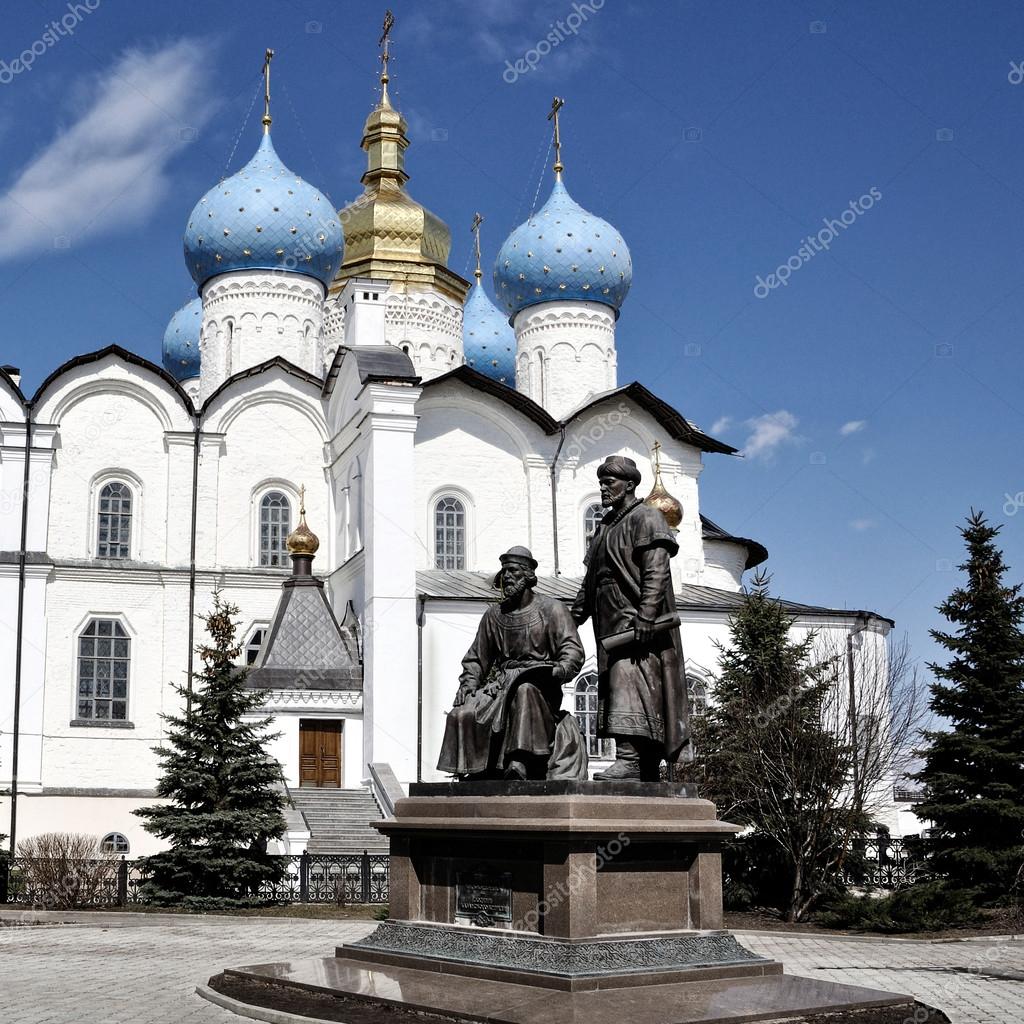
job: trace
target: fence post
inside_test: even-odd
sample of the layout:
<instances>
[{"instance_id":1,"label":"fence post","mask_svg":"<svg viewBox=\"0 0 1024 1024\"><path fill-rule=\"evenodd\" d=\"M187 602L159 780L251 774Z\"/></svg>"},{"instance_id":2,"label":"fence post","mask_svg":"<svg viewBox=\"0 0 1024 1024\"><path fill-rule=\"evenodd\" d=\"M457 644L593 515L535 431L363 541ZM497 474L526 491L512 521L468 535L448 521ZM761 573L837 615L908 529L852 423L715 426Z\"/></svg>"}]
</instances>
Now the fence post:
<instances>
[{"instance_id":1,"label":"fence post","mask_svg":"<svg viewBox=\"0 0 1024 1024\"><path fill-rule=\"evenodd\" d=\"M299 860L300 874L300 901L303 903L309 903L309 884L310 862L310 856L307 850L304 850L300 856Z\"/></svg>"},{"instance_id":2,"label":"fence post","mask_svg":"<svg viewBox=\"0 0 1024 1024\"><path fill-rule=\"evenodd\" d=\"M123 907L127 905L128 899L128 862L123 854L117 870L117 904Z\"/></svg>"},{"instance_id":3,"label":"fence post","mask_svg":"<svg viewBox=\"0 0 1024 1024\"><path fill-rule=\"evenodd\" d=\"M361 860L361 903L365 905L370 903L370 859L367 851L364 849Z\"/></svg>"},{"instance_id":4,"label":"fence post","mask_svg":"<svg viewBox=\"0 0 1024 1024\"><path fill-rule=\"evenodd\" d=\"M9 885L9 875L10 867L7 858L0 858L0 906L5 905L8 899Z\"/></svg>"}]
</instances>

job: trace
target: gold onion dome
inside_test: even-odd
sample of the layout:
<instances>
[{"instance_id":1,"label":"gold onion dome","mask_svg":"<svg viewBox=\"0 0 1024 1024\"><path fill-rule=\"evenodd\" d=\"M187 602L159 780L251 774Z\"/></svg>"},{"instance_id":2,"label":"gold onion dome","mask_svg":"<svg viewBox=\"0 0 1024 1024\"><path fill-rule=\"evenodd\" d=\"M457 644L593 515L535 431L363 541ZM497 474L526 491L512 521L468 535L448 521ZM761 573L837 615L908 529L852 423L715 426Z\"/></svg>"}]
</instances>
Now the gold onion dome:
<instances>
[{"instance_id":1,"label":"gold onion dome","mask_svg":"<svg viewBox=\"0 0 1024 1024\"><path fill-rule=\"evenodd\" d=\"M286 539L286 545L290 555L301 555L314 556L320 545L319 539L308 527L305 517L304 494L300 500L300 520L295 530L290 533Z\"/></svg>"},{"instance_id":2,"label":"gold onion dome","mask_svg":"<svg viewBox=\"0 0 1024 1024\"><path fill-rule=\"evenodd\" d=\"M381 77L381 100L366 119L361 145L367 154L367 169L361 179L365 190L356 200L338 211L345 238L344 258L331 289L336 294L350 277L367 277L407 282L435 288L461 304L465 299L470 284L447 268L451 245L451 233L445 222L411 197L404 187L409 178L404 168L404 153L409 145L406 120L391 104L388 89L387 65Z\"/></svg>"},{"instance_id":3,"label":"gold onion dome","mask_svg":"<svg viewBox=\"0 0 1024 1024\"><path fill-rule=\"evenodd\" d=\"M659 510L663 515L671 529L676 530L679 526L683 517L683 508L681 503L667 491L662 481L660 463L660 443L655 442L655 481L651 492L645 500L645 504Z\"/></svg>"}]
</instances>

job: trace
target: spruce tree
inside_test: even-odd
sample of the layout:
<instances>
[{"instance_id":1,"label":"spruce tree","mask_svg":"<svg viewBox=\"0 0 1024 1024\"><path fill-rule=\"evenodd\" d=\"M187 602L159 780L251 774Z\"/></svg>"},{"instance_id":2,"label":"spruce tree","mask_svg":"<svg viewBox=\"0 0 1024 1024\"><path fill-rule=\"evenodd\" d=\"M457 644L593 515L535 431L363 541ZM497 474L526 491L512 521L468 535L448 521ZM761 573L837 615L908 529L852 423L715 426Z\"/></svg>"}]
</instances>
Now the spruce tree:
<instances>
[{"instance_id":1,"label":"spruce tree","mask_svg":"<svg viewBox=\"0 0 1024 1024\"><path fill-rule=\"evenodd\" d=\"M916 778L923 784L925 797L914 809L919 818L932 822L936 832L932 866L957 886L978 889L987 902L1006 898L1024 861L1024 688L1024 599L1020 585L1007 586L1003 581L1008 569L994 541L1000 531L973 509L961 531L967 550L967 560L958 567L968 578L937 609L955 627L951 633L932 629L931 636L952 655L947 665L932 664L931 710L950 724L948 729L925 732L924 766Z\"/></svg>"},{"instance_id":2,"label":"spruce tree","mask_svg":"<svg viewBox=\"0 0 1024 1024\"><path fill-rule=\"evenodd\" d=\"M213 609L204 617L210 642L197 648L204 665L191 698L191 707L183 716L163 715L169 726L166 745L154 748L163 768L156 792L171 802L136 810L145 821L146 830L170 843L170 848L144 859L148 876L142 892L153 903L202 910L242 906L252 903L260 884L281 878L281 865L266 853L267 841L282 837L286 827L282 813L282 767L266 753L270 718L244 720L261 706L265 695L245 688L245 672L235 664L240 654L233 617L239 610L215 593ZM175 687L188 707L189 696L185 687Z\"/></svg>"},{"instance_id":3,"label":"spruce tree","mask_svg":"<svg viewBox=\"0 0 1024 1024\"><path fill-rule=\"evenodd\" d=\"M750 829L727 858L732 861L732 877L751 889L754 902L777 901L789 920L799 920L835 879L849 838L867 824L841 795L849 790L852 757L835 725L834 677L828 663L813 664L814 633L798 641L791 634L793 619L768 592L769 577L759 573L730 622L730 643L720 646L720 672L706 719L696 721L696 767L703 794L717 803L722 818Z\"/></svg>"}]
</instances>

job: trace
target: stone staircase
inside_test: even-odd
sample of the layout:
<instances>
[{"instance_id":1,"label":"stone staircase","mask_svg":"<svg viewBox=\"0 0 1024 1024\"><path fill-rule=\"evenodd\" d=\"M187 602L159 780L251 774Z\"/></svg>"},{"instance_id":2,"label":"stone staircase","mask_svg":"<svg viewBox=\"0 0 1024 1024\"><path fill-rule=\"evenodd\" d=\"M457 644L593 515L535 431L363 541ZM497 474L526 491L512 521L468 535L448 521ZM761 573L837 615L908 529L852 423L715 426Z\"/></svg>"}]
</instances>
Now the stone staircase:
<instances>
[{"instance_id":1,"label":"stone staircase","mask_svg":"<svg viewBox=\"0 0 1024 1024\"><path fill-rule=\"evenodd\" d=\"M311 833L308 850L312 854L361 854L364 850L371 854L387 854L389 849L388 840L371 826L371 822L380 820L382 815L369 789L363 787L356 789L320 788L291 788L290 793L293 804L304 816Z\"/></svg>"}]
</instances>

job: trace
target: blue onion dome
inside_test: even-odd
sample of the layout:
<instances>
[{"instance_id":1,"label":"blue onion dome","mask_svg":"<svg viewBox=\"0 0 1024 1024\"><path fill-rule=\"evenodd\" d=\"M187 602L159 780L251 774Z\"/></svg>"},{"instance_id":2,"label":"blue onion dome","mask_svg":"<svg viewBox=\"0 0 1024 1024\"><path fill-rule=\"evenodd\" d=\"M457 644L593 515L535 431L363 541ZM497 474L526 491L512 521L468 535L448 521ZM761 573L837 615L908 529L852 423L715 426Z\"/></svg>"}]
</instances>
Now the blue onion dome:
<instances>
[{"instance_id":1,"label":"blue onion dome","mask_svg":"<svg viewBox=\"0 0 1024 1024\"><path fill-rule=\"evenodd\" d=\"M197 296L174 313L165 331L162 347L162 360L164 368L179 381L198 376L200 372L200 350L199 343L202 320L202 300Z\"/></svg>"},{"instance_id":2,"label":"blue onion dome","mask_svg":"<svg viewBox=\"0 0 1024 1024\"><path fill-rule=\"evenodd\" d=\"M556 180L553 190L543 207L511 233L499 251L494 270L495 295L511 319L524 308L543 302L561 300L586 300L603 303L618 312L631 286L632 266L629 250L618 231L606 221L583 209L571 197L561 180Z\"/></svg>"},{"instance_id":3,"label":"blue onion dome","mask_svg":"<svg viewBox=\"0 0 1024 1024\"><path fill-rule=\"evenodd\" d=\"M341 263L344 245L342 227L330 201L322 193L286 168L278 157L267 132L253 158L243 168L208 191L191 212L184 238L184 253L189 272L200 288L212 277L233 270L257 269L287 271L311 276L328 286Z\"/></svg>"},{"instance_id":4,"label":"blue onion dome","mask_svg":"<svg viewBox=\"0 0 1024 1024\"><path fill-rule=\"evenodd\" d=\"M465 363L479 372L510 387L515 387L515 359L516 341L514 333L506 318L490 300L479 279L471 291L464 308L463 319L463 343Z\"/></svg>"}]
</instances>

